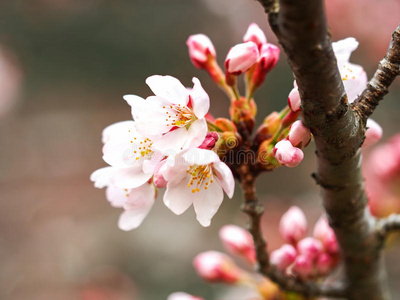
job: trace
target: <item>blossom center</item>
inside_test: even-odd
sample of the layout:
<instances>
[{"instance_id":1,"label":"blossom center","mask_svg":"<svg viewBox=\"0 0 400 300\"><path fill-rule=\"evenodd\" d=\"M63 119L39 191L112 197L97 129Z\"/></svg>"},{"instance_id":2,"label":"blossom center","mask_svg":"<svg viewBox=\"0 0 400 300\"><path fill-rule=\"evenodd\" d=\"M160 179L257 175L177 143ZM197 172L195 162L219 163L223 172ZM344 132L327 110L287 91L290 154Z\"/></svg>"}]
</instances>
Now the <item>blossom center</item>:
<instances>
[{"instance_id":1,"label":"blossom center","mask_svg":"<svg viewBox=\"0 0 400 300\"><path fill-rule=\"evenodd\" d=\"M169 126L184 127L190 124L194 118L195 117L193 111L186 106L182 106L179 104L175 105L163 106L163 109L167 110L166 111L166 118L167 126Z\"/></svg>"},{"instance_id":2,"label":"blossom center","mask_svg":"<svg viewBox=\"0 0 400 300\"><path fill-rule=\"evenodd\" d=\"M187 186L188 188L192 188L192 193L194 193L199 192L203 187L206 191L210 185L214 182L214 178L213 169L211 165L190 165L186 172L190 175L190 179Z\"/></svg>"}]
</instances>

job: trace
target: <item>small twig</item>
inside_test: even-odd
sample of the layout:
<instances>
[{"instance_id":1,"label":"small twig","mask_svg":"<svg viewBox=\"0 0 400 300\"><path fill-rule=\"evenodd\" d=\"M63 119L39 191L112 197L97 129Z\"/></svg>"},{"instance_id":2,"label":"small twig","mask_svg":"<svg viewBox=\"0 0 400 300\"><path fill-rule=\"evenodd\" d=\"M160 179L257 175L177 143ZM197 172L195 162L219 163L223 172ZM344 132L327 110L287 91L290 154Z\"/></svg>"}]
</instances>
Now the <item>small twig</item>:
<instances>
[{"instance_id":1,"label":"small twig","mask_svg":"<svg viewBox=\"0 0 400 300\"><path fill-rule=\"evenodd\" d=\"M268 14L273 13L277 13L279 10L279 1L277 0L256 0L261 3L261 4L264 8L266 13Z\"/></svg>"},{"instance_id":2,"label":"small twig","mask_svg":"<svg viewBox=\"0 0 400 300\"><path fill-rule=\"evenodd\" d=\"M281 289L301 294L307 297L324 296L338 298L344 298L346 290L343 285L339 284L333 285L324 285L311 282L304 282L294 277L289 276L279 270L274 266L270 264L269 255L267 249L267 244L262 234L261 227L261 217L264 211L263 207L258 201L255 189L255 178L247 165L242 165L238 170L241 180L244 198L244 203L241 209L250 217L249 231L253 237L258 262L257 271L279 285Z\"/></svg>"},{"instance_id":3,"label":"small twig","mask_svg":"<svg viewBox=\"0 0 400 300\"><path fill-rule=\"evenodd\" d=\"M384 239L391 233L396 231L400 231L400 214L392 214L387 217L379 220L377 221L376 230L377 234L383 239Z\"/></svg>"},{"instance_id":4,"label":"small twig","mask_svg":"<svg viewBox=\"0 0 400 300\"><path fill-rule=\"evenodd\" d=\"M374 112L379 103L388 92L388 88L397 76L400 75L400 24L392 35L392 39L384 59L380 61L379 66L374 75L367 85L367 87L353 104L354 109L359 112L364 121Z\"/></svg>"}]
</instances>

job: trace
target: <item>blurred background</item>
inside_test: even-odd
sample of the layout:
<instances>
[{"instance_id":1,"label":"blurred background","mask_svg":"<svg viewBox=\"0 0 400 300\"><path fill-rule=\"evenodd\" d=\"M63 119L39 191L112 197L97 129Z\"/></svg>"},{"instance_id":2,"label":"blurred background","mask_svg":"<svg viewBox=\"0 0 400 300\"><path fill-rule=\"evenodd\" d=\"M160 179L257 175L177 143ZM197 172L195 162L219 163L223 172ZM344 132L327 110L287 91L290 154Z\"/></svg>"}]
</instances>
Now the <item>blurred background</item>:
<instances>
[{"instance_id":1,"label":"blurred background","mask_svg":"<svg viewBox=\"0 0 400 300\"><path fill-rule=\"evenodd\" d=\"M109 124L131 118L130 109L121 96L130 93L145 97L152 94L145 84L146 77L155 74L175 76L189 87L193 76L198 77L211 98L211 112L216 116L228 116L228 100L207 75L191 66L185 43L188 35L203 32L213 40L221 65L230 47L240 42L249 24L255 21L264 29L270 42L276 42L268 27L263 10L256 1L246 0L1 0L0 8L0 299L82 299L89 300L114 299L161 300L174 291L181 290L210 299L241 300L229 295L226 286L206 284L195 273L191 260L197 253L208 250L224 250L218 239L218 228L230 222L244 227L247 219L239 210L241 200L239 187L233 200L225 199L210 228L203 228L197 223L192 208L178 218L164 206L160 197L141 227L131 232L120 231L116 225L121 210L110 207L102 190L95 189L89 179L91 172L106 165L101 158L101 131ZM400 21L400 4L398 0L331 0L326 2L333 41L352 35L361 42L351 61L363 65L370 78L386 51L391 34ZM259 194L266 207L264 231L272 250L282 244L276 229L281 215L291 204L297 204L305 211L312 226L322 212L319 190L309 175L316 169L312 143L306 150L306 159L295 169L281 168L272 174L264 174L259 180ZM259 123L271 110L280 110L286 103L287 96L292 87L293 78L283 53L280 61L256 95L259 112ZM383 142L399 130L400 83L398 78L374 117L384 128ZM399 259L395 244L386 252L394 297L399 297L400 266L389 262Z\"/></svg>"}]
</instances>

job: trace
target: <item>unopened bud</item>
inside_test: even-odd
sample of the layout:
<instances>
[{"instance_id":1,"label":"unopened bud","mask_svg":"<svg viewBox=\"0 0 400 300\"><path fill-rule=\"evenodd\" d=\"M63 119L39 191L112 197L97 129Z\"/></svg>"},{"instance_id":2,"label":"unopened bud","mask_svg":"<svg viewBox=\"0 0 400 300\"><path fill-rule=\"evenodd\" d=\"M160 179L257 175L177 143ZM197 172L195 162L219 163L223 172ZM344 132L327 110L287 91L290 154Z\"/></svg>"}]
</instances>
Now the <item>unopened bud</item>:
<instances>
[{"instance_id":1,"label":"unopened bud","mask_svg":"<svg viewBox=\"0 0 400 300\"><path fill-rule=\"evenodd\" d=\"M328 221L325 216L321 216L320 218L315 225L313 235L316 239L320 240L323 246L328 253L333 254L337 254L338 252L338 245L337 240L335 234L333 230L329 225Z\"/></svg>"},{"instance_id":2,"label":"unopened bud","mask_svg":"<svg viewBox=\"0 0 400 300\"><path fill-rule=\"evenodd\" d=\"M253 238L249 232L238 226L232 225L226 225L220 229L219 234L221 240L226 249L231 253L237 255L244 257L244 258L253 265L256 261L256 254L255 254Z\"/></svg>"},{"instance_id":3,"label":"unopened bud","mask_svg":"<svg viewBox=\"0 0 400 300\"><path fill-rule=\"evenodd\" d=\"M237 129L234 123L228 119L224 118L217 118L214 123L215 123L216 126L223 131L230 131L237 132Z\"/></svg>"},{"instance_id":4,"label":"unopened bud","mask_svg":"<svg viewBox=\"0 0 400 300\"><path fill-rule=\"evenodd\" d=\"M290 108L293 112L296 112L301 110L301 101L299 92L297 87L294 87L289 94L288 99L288 104Z\"/></svg>"},{"instance_id":5,"label":"unopened bud","mask_svg":"<svg viewBox=\"0 0 400 300\"><path fill-rule=\"evenodd\" d=\"M238 267L236 265L230 257L222 253L215 251L209 251L198 254L194 259L193 264L199 275L204 279L211 282L216 282L235 283L239 281L245 273Z\"/></svg>"},{"instance_id":6,"label":"unopened bud","mask_svg":"<svg viewBox=\"0 0 400 300\"><path fill-rule=\"evenodd\" d=\"M364 142L362 146L365 148L378 142L382 137L383 132L382 128L377 122L372 119L368 119L366 124L367 128L366 132L365 133L365 138Z\"/></svg>"},{"instance_id":7,"label":"unopened bud","mask_svg":"<svg viewBox=\"0 0 400 300\"><path fill-rule=\"evenodd\" d=\"M266 278L263 278L261 282L258 285L258 291L262 297L262 299L284 299L282 292L277 285L270 280Z\"/></svg>"},{"instance_id":8,"label":"unopened bud","mask_svg":"<svg viewBox=\"0 0 400 300\"><path fill-rule=\"evenodd\" d=\"M294 167L298 165L303 159L304 155L301 149L294 147L293 146L290 141L286 140L280 140L275 146L273 150L274 155L278 162L282 165L289 167Z\"/></svg>"},{"instance_id":9,"label":"unopened bud","mask_svg":"<svg viewBox=\"0 0 400 300\"><path fill-rule=\"evenodd\" d=\"M296 206L292 206L282 217L280 221L279 230L280 234L285 241L292 244L295 244L305 236L307 229L307 221L305 216L303 212L300 208Z\"/></svg>"},{"instance_id":10,"label":"unopened bud","mask_svg":"<svg viewBox=\"0 0 400 300\"><path fill-rule=\"evenodd\" d=\"M217 140L218 142L219 137L218 133L214 132L208 132L204 140L200 146L197 148L210 150L213 149L215 147Z\"/></svg>"},{"instance_id":11,"label":"unopened bud","mask_svg":"<svg viewBox=\"0 0 400 300\"><path fill-rule=\"evenodd\" d=\"M245 42L247 43L238 44L231 48L227 55L225 62L225 67L228 73L235 75L239 75L245 72L253 66L257 62L259 57L259 53L257 45L253 42Z\"/></svg>"},{"instance_id":12,"label":"unopened bud","mask_svg":"<svg viewBox=\"0 0 400 300\"><path fill-rule=\"evenodd\" d=\"M284 245L278 249L273 251L270 256L270 260L271 264L275 265L278 269L283 271L292 264L295 260L297 255L297 251L296 250L292 245L286 244Z\"/></svg>"},{"instance_id":13,"label":"unopened bud","mask_svg":"<svg viewBox=\"0 0 400 300\"><path fill-rule=\"evenodd\" d=\"M176 292L174 293L169 295L167 299L168 300L203 300L205 299L195 296L182 292Z\"/></svg>"},{"instance_id":14,"label":"unopened bud","mask_svg":"<svg viewBox=\"0 0 400 300\"><path fill-rule=\"evenodd\" d=\"M311 134L310 129L303 124L301 120L297 120L291 125L287 139L290 141L293 146L298 148L302 148L306 147L309 143L311 139Z\"/></svg>"},{"instance_id":15,"label":"unopened bud","mask_svg":"<svg viewBox=\"0 0 400 300\"><path fill-rule=\"evenodd\" d=\"M245 126L247 131L251 132L254 126L255 122L255 118L256 106L255 102L252 98L249 102L246 98L242 97L240 99L231 101L231 105L229 111L231 118L235 124L238 128L240 130L239 126Z\"/></svg>"},{"instance_id":16,"label":"unopened bud","mask_svg":"<svg viewBox=\"0 0 400 300\"><path fill-rule=\"evenodd\" d=\"M195 67L202 69L206 67L207 62L211 59L215 59L216 55L215 49L210 39L206 35L202 34L194 34L196 35L191 35L188 39L186 43L188 47L189 51L189 55L191 60Z\"/></svg>"},{"instance_id":17,"label":"unopened bud","mask_svg":"<svg viewBox=\"0 0 400 300\"><path fill-rule=\"evenodd\" d=\"M303 279L305 279L310 278L313 274L314 269L313 266L313 262L311 258L305 255L298 255L294 263L293 272Z\"/></svg>"},{"instance_id":18,"label":"unopened bud","mask_svg":"<svg viewBox=\"0 0 400 300\"><path fill-rule=\"evenodd\" d=\"M267 39L264 33L260 27L255 23L251 23L253 24L250 24L244 36L243 35L243 40L245 43L250 41L255 43L258 47L260 49L263 44L267 42Z\"/></svg>"},{"instance_id":19,"label":"unopened bud","mask_svg":"<svg viewBox=\"0 0 400 300\"><path fill-rule=\"evenodd\" d=\"M316 239L311 237L307 237L299 241L297 245L297 248L300 254L305 255L309 257L314 260L315 259L321 254L323 250L323 246L321 242L320 241Z\"/></svg>"},{"instance_id":20,"label":"unopened bud","mask_svg":"<svg viewBox=\"0 0 400 300\"><path fill-rule=\"evenodd\" d=\"M257 156L258 161L261 165L263 168L268 170L273 169L280 166L276 159L273 153L273 147L270 140L266 140L261 143L261 144L258 151Z\"/></svg>"},{"instance_id":21,"label":"unopened bud","mask_svg":"<svg viewBox=\"0 0 400 300\"><path fill-rule=\"evenodd\" d=\"M335 263L332 257L327 253L322 253L318 258L316 264L317 271L320 276L323 276L329 274L333 267L334 267Z\"/></svg>"}]
</instances>

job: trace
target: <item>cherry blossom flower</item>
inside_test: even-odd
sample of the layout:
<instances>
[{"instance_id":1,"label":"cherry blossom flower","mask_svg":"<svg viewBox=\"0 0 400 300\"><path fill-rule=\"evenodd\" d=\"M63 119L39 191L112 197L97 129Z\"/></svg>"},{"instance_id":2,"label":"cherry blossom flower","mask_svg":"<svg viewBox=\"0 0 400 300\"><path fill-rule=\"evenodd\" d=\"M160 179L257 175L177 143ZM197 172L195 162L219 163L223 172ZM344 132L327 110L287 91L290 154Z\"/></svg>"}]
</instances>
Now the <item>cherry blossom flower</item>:
<instances>
[{"instance_id":1,"label":"cherry blossom flower","mask_svg":"<svg viewBox=\"0 0 400 300\"><path fill-rule=\"evenodd\" d=\"M253 265L256 261L256 256L253 239L250 233L242 228L238 226L234 225L226 225L220 229L219 234L221 240L223 244L228 251L233 254L239 255L243 257Z\"/></svg>"},{"instance_id":2,"label":"cherry blossom flower","mask_svg":"<svg viewBox=\"0 0 400 300\"><path fill-rule=\"evenodd\" d=\"M307 229L307 221L303 212L300 208L296 206L292 206L281 218L279 227L279 231L284 240L290 243L294 244L296 243L305 236Z\"/></svg>"},{"instance_id":3,"label":"cherry blossom flower","mask_svg":"<svg viewBox=\"0 0 400 300\"><path fill-rule=\"evenodd\" d=\"M345 39L332 43L333 50L335 54L337 60L337 64L339 69L348 98L348 100L350 103L354 101L361 92L365 89L367 82L367 75L362 66L354 64L349 62L351 53L356 50L359 44L355 38L350 37Z\"/></svg>"},{"instance_id":4,"label":"cherry blossom flower","mask_svg":"<svg viewBox=\"0 0 400 300\"><path fill-rule=\"evenodd\" d=\"M259 55L259 51L257 45L253 42L248 42L244 43L238 44L231 48L227 55L225 62L225 67L228 73L235 75L239 75L245 72L249 69L258 61Z\"/></svg>"},{"instance_id":5,"label":"cherry blossom flower","mask_svg":"<svg viewBox=\"0 0 400 300\"><path fill-rule=\"evenodd\" d=\"M382 137L383 132L382 128L377 122L372 119L368 119L366 125L367 129L365 133L365 139L363 144L363 148L365 148L378 142Z\"/></svg>"},{"instance_id":6,"label":"cherry blossom flower","mask_svg":"<svg viewBox=\"0 0 400 300\"><path fill-rule=\"evenodd\" d=\"M297 251L296 250L293 246L288 244L284 244L280 248L273 251L270 255L270 262L275 265L278 269L283 271L284 270L292 264L295 260L297 255Z\"/></svg>"},{"instance_id":7,"label":"cherry blossom flower","mask_svg":"<svg viewBox=\"0 0 400 300\"><path fill-rule=\"evenodd\" d=\"M193 204L196 213L197 219L202 226L209 226L212 218L217 211L223 200L223 189L231 199L234 192L234 179L231 171L225 163L221 162L217 154L210 150L196 148L183 151L175 156L171 164L164 172L164 177L167 181L167 189L164 195L164 204L176 214L181 214L189 208Z\"/></svg>"},{"instance_id":8,"label":"cherry blossom flower","mask_svg":"<svg viewBox=\"0 0 400 300\"><path fill-rule=\"evenodd\" d=\"M132 108L132 116L136 123L136 128L139 133L146 137L153 138L157 140L154 145L161 151L173 150L175 151L199 146L203 141L207 132L207 125L205 117L209 109L210 103L209 97L202 87L200 82L197 78L193 78L194 87L190 90L186 89L179 80L171 76L165 76L155 75L147 78L146 82L155 95L147 98L146 100L136 95L125 95L124 98Z\"/></svg>"},{"instance_id":9,"label":"cherry blossom flower","mask_svg":"<svg viewBox=\"0 0 400 300\"><path fill-rule=\"evenodd\" d=\"M277 160L279 164L284 165L288 167L294 167L296 166L303 160L304 156L302 150L293 146L290 141L285 139L278 142L275 146L273 150L274 155Z\"/></svg>"},{"instance_id":10,"label":"cherry blossom flower","mask_svg":"<svg viewBox=\"0 0 400 300\"><path fill-rule=\"evenodd\" d=\"M243 37L243 41L246 42L254 42L260 49L263 44L267 43L267 39L264 33L260 27L255 23L251 23L253 24L250 24L244 36Z\"/></svg>"},{"instance_id":11,"label":"cherry blossom flower","mask_svg":"<svg viewBox=\"0 0 400 300\"><path fill-rule=\"evenodd\" d=\"M150 138L146 138L136 131L135 121L125 121L111 125L103 130L103 140L105 143L103 149L103 159L110 165L116 168L114 182L117 187L130 189L139 187L149 180L153 175L156 166L164 156L160 151L154 149L153 142Z\"/></svg>"},{"instance_id":12,"label":"cherry blossom flower","mask_svg":"<svg viewBox=\"0 0 400 300\"><path fill-rule=\"evenodd\" d=\"M301 120L296 120L291 126L287 138L291 143L294 147L302 148L306 147L309 143L311 139L311 134L310 129L303 124Z\"/></svg>"},{"instance_id":13,"label":"cherry blossom flower","mask_svg":"<svg viewBox=\"0 0 400 300\"><path fill-rule=\"evenodd\" d=\"M112 167L106 167L97 170L91 174L90 178L94 183L95 187L100 188L106 187L106 199L110 202L111 206L124 209L124 212L120 216L118 224L120 229L127 231L134 229L141 225L141 224L146 217L153 206L156 194L154 185L147 182L140 186L132 189L124 189L117 187L114 183L114 179L117 169Z\"/></svg>"}]
</instances>

